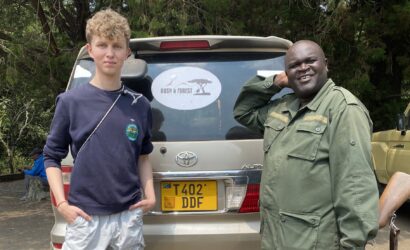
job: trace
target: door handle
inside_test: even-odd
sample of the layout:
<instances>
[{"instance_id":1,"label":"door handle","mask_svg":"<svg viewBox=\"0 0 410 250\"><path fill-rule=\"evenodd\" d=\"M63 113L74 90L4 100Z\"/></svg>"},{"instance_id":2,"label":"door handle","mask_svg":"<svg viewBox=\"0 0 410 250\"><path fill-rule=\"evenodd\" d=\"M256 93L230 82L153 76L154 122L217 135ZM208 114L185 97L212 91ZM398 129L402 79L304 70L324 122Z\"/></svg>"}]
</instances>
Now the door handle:
<instances>
[{"instance_id":1,"label":"door handle","mask_svg":"<svg viewBox=\"0 0 410 250\"><path fill-rule=\"evenodd\" d=\"M394 148L404 148L404 144L397 144L392 147Z\"/></svg>"}]
</instances>

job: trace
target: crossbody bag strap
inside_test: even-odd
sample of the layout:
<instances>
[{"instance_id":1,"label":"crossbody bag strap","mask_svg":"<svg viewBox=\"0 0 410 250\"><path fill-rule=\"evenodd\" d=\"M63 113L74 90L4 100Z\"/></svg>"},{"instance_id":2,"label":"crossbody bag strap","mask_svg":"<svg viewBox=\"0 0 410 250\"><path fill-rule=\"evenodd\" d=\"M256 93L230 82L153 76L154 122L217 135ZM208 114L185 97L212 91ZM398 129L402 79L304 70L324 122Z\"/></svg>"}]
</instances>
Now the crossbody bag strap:
<instances>
[{"instance_id":1,"label":"crossbody bag strap","mask_svg":"<svg viewBox=\"0 0 410 250\"><path fill-rule=\"evenodd\" d=\"M86 144L90 139L102 123L111 111L112 109L115 105L121 96L124 92L124 86L123 86L119 94L108 110L106 112L94 129L81 146L77 154L77 158L78 156L78 155L82 150Z\"/></svg>"}]
</instances>

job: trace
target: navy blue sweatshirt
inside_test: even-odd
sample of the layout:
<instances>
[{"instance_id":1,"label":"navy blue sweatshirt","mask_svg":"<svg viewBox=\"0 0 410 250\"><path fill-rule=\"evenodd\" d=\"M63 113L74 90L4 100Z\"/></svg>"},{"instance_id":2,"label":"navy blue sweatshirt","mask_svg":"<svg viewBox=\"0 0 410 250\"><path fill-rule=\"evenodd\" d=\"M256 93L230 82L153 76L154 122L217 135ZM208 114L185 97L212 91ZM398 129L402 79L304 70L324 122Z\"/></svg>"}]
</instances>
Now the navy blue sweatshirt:
<instances>
[{"instance_id":1,"label":"navy blue sweatshirt","mask_svg":"<svg viewBox=\"0 0 410 250\"><path fill-rule=\"evenodd\" d=\"M61 160L67 156L69 145L74 161L74 167L71 175L70 190L68 198L69 203L82 209L90 215L102 215L111 214L123 211L141 199L140 182L138 171L138 159L140 155L152 153L153 148L150 131L152 122L150 105L148 100L140 94L136 93L125 87L125 90L113 91L104 91L88 83L59 95L56 102L56 109L44 150L45 162L45 167L61 167ZM115 105L95 132L85 144L86 140L119 95L120 97ZM79 151L83 144L83 148Z\"/></svg>"}]
</instances>

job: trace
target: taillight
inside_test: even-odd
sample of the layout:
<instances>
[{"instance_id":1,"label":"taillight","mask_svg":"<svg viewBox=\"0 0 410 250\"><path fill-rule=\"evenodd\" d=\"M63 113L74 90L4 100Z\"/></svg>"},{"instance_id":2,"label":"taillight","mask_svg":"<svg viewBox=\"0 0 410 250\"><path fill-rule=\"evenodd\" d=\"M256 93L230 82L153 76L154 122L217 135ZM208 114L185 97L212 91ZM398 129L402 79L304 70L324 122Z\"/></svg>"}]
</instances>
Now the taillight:
<instances>
[{"instance_id":1,"label":"taillight","mask_svg":"<svg viewBox=\"0 0 410 250\"><path fill-rule=\"evenodd\" d=\"M167 41L161 42L160 47L161 50L172 50L191 49L209 49L210 47L209 42L205 40L194 40L192 41Z\"/></svg>"},{"instance_id":2,"label":"taillight","mask_svg":"<svg viewBox=\"0 0 410 250\"><path fill-rule=\"evenodd\" d=\"M243 201L240 209L239 210L240 213L259 212L259 191L260 185L258 184L249 184L247 187L247 189L244 201Z\"/></svg>"},{"instance_id":3,"label":"taillight","mask_svg":"<svg viewBox=\"0 0 410 250\"><path fill-rule=\"evenodd\" d=\"M68 166L64 165L61 168L62 172L63 184L64 189L65 199L68 199L68 195L70 187L70 181L72 169L72 166ZM55 198L51 190L50 189L50 194L52 203L55 207L57 206Z\"/></svg>"},{"instance_id":4,"label":"taillight","mask_svg":"<svg viewBox=\"0 0 410 250\"><path fill-rule=\"evenodd\" d=\"M259 184L251 184L247 185L228 185L226 188L226 208L229 210L236 210L240 212L240 213L259 212Z\"/></svg>"},{"instance_id":5,"label":"taillight","mask_svg":"<svg viewBox=\"0 0 410 250\"><path fill-rule=\"evenodd\" d=\"M62 245L64 244L60 243L55 243L53 242L52 244L54 248L58 249L62 249Z\"/></svg>"},{"instance_id":6,"label":"taillight","mask_svg":"<svg viewBox=\"0 0 410 250\"><path fill-rule=\"evenodd\" d=\"M229 210L236 210L240 209L242 202L246 193L246 185L230 185L226 187L226 208Z\"/></svg>"}]
</instances>

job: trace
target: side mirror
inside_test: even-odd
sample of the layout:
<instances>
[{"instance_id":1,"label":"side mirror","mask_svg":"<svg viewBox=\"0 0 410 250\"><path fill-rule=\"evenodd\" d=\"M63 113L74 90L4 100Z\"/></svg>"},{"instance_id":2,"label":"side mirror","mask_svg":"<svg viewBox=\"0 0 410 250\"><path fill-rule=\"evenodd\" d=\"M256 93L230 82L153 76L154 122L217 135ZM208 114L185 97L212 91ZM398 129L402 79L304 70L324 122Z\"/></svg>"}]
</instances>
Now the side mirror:
<instances>
[{"instance_id":1,"label":"side mirror","mask_svg":"<svg viewBox=\"0 0 410 250\"><path fill-rule=\"evenodd\" d=\"M406 133L406 119L404 114L398 114L397 117L396 125L396 129L399 131L401 131L401 135L405 135Z\"/></svg>"}]
</instances>

